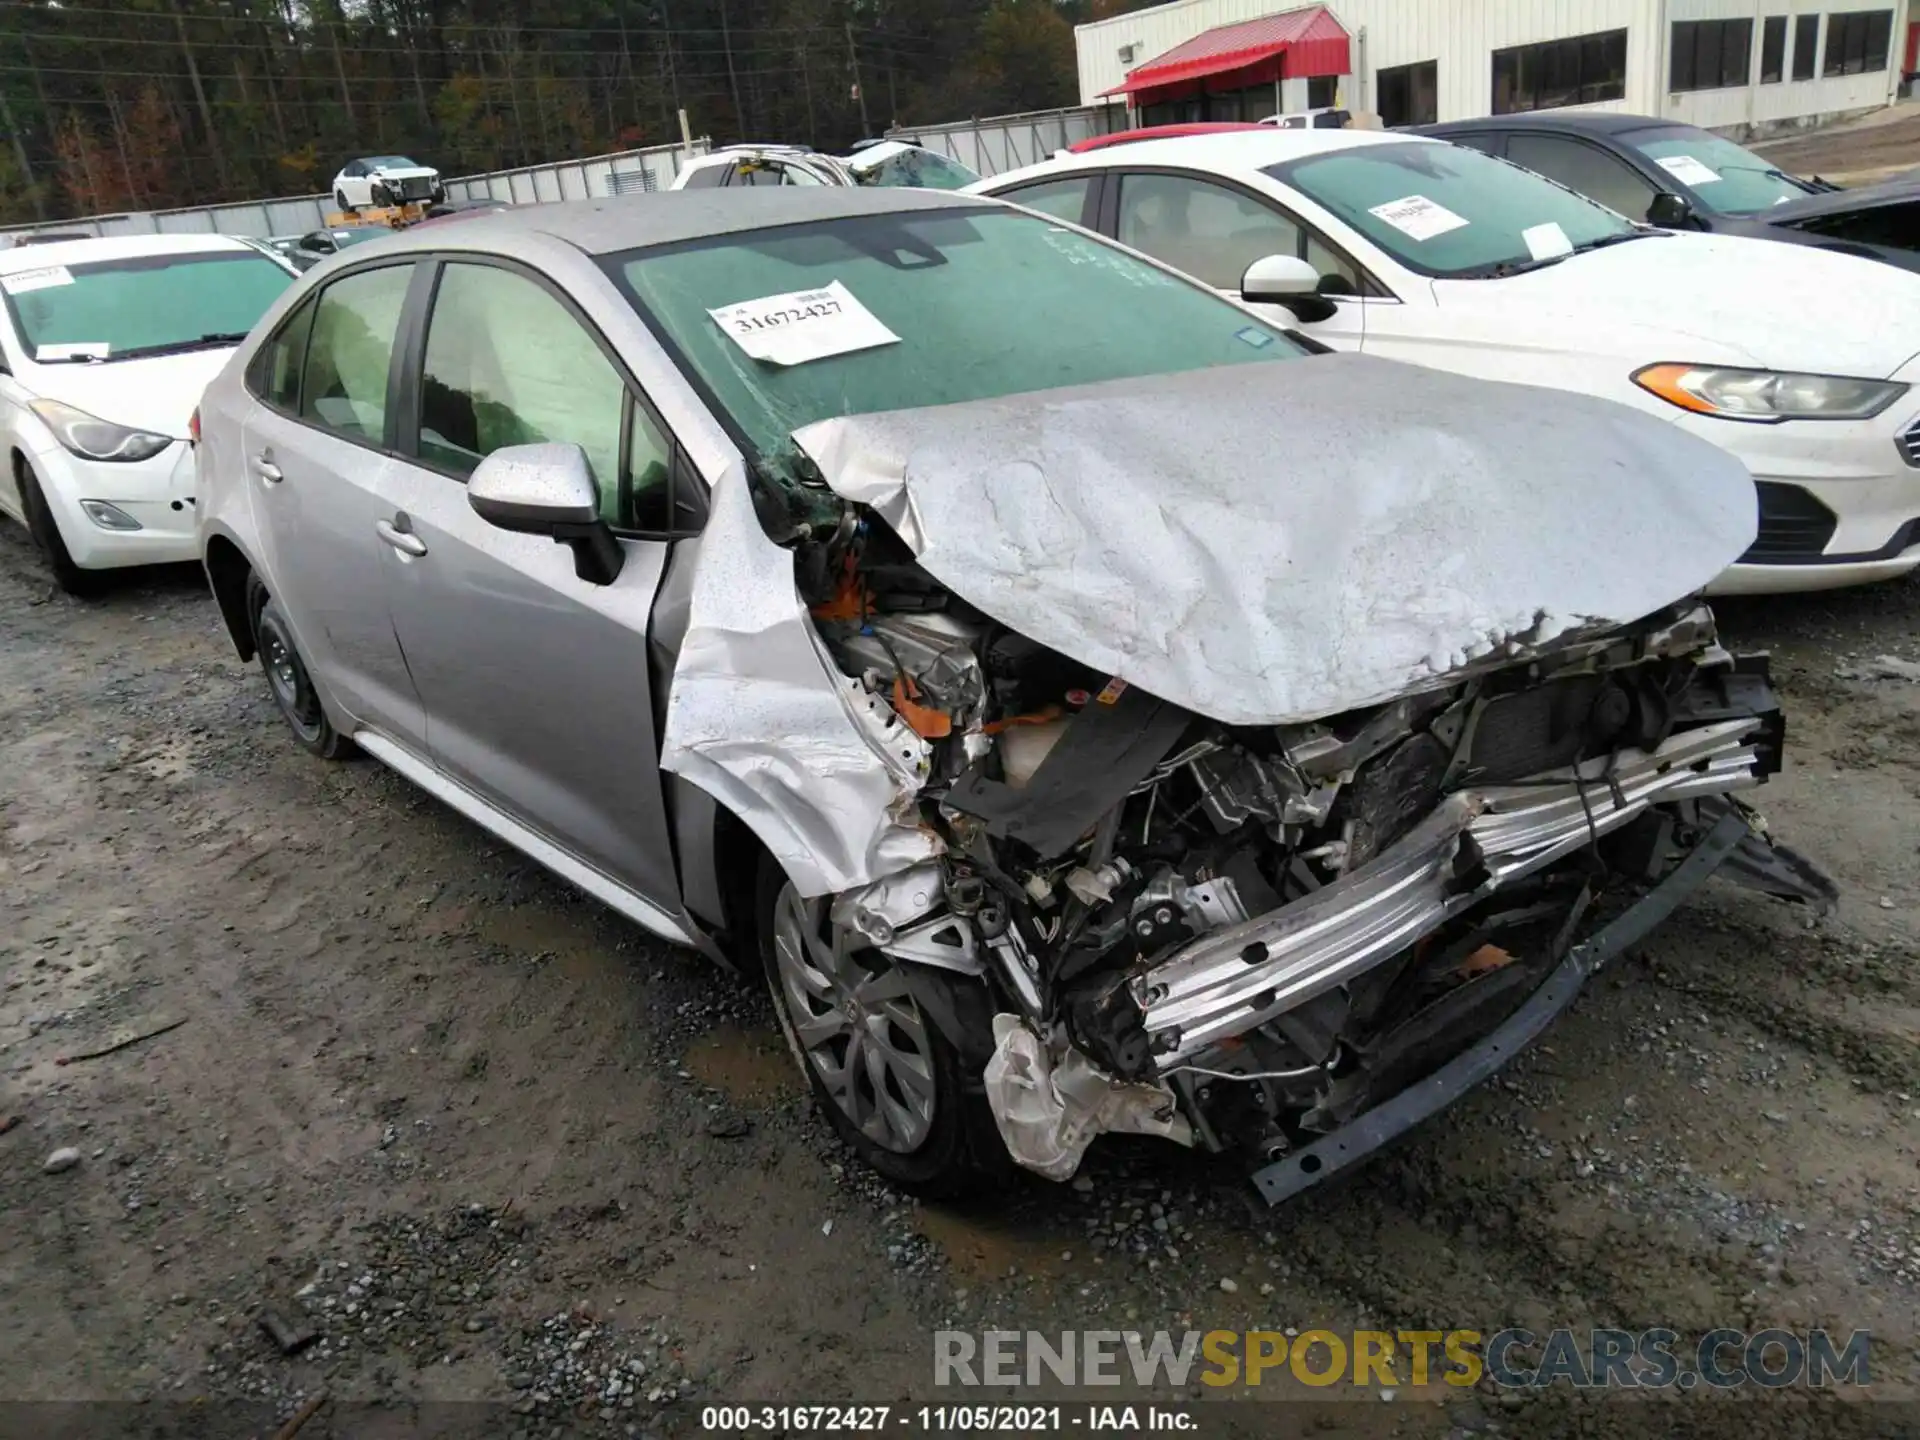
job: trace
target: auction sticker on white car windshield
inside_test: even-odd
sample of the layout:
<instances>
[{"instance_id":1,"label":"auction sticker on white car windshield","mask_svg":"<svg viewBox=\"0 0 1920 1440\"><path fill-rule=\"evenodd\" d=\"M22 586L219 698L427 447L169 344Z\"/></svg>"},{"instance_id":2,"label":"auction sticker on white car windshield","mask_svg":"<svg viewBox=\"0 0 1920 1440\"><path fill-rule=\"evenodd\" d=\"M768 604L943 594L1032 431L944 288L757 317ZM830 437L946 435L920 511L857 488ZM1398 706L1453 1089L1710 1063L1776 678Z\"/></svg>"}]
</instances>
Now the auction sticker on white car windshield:
<instances>
[{"instance_id":1,"label":"auction sticker on white car windshield","mask_svg":"<svg viewBox=\"0 0 1920 1440\"><path fill-rule=\"evenodd\" d=\"M1424 196L1412 195L1398 200L1370 208L1370 213L1417 241L1425 241L1470 224L1467 220Z\"/></svg>"},{"instance_id":2,"label":"auction sticker on white car windshield","mask_svg":"<svg viewBox=\"0 0 1920 1440\"><path fill-rule=\"evenodd\" d=\"M1688 185L1699 185L1719 183L1723 177L1697 158L1687 155L1676 155L1658 158L1656 163L1676 179Z\"/></svg>"},{"instance_id":3,"label":"auction sticker on white car windshield","mask_svg":"<svg viewBox=\"0 0 1920 1440\"><path fill-rule=\"evenodd\" d=\"M748 356L776 365L791 366L898 342L898 338L837 280L821 289L775 295L709 310L709 314Z\"/></svg>"},{"instance_id":4,"label":"auction sticker on white car windshield","mask_svg":"<svg viewBox=\"0 0 1920 1440\"><path fill-rule=\"evenodd\" d=\"M1533 260L1544 260L1572 254L1572 245L1561 226L1554 221L1523 229L1521 237Z\"/></svg>"},{"instance_id":5,"label":"auction sticker on white car windshield","mask_svg":"<svg viewBox=\"0 0 1920 1440\"><path fill-rule=\"evenodd\" d=\"M54 266L20 271L0 277L0 289L11 295L25 294L42 289L74 284L73 278L65 266Z\"/></svg>"}]
</instances>

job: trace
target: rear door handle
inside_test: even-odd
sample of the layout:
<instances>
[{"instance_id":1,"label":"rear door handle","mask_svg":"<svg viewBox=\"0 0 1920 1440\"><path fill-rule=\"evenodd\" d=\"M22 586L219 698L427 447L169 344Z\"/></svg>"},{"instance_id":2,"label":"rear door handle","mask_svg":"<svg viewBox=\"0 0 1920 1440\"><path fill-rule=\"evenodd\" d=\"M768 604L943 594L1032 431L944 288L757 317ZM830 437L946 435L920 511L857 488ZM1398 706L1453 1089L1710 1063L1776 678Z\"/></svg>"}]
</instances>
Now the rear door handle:
<instances>
[{"instance_id":1,"label":"rear door handle","mask_svg":"<svg viewBox=\"0 0 1920 1440\"><path fill-rule=\"evenodd\" d=\"M383 519L376 522L376 530L380 538L388 545L404 554L415 557L424 557L428 552L428 548L422 539L409 531L401 529L392 522Z\"/></svg>"},{"instance_id":2,"label":"rear door handle","mask_svg":"<svg viewBox=\"0 0 1920 1440\"><path fill-rule=\"evenodd\" d=\"M270 484L279 483L284 478L282 470L272 461L270 450L264 450L252 458L252 466L259 478Z\"/></svg>"}]
</instances>

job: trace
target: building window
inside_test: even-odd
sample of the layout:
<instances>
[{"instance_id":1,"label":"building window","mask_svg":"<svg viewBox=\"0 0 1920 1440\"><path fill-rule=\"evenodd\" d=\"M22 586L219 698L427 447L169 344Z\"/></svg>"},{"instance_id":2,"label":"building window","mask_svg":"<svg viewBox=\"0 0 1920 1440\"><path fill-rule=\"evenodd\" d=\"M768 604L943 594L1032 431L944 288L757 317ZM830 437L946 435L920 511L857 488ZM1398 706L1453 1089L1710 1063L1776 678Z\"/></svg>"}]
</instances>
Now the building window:
<instances>
[{"instance_id":1,"label":"building window","mask_svg":"<svg viewBox=\"0 0 1920 1440\"><path fill-rule=\"evenodd\" d=\"M1784 67L1787 17L1783 15L1766 17L1763 32L1760 83L1765 84L1779 83L1783 79Z\"/></svg>"},{"instance_id":2,"label":"building window","mask_svg":"<svg viewBox=\"0 0 1920 1440\"><path fill-rule=\"evenodd\" d=\"M1792 79L1797 82L1814 79L1816 72L1821 17L1817 14L1804 14L1796 17L1791 72Z\"/></svg>"},{"instance_id":3,"label":"building window","mask_svg":"<svg viewBox=\"0 0 1920 1440\"><path fill-rule=\"evenodd\" d=\"M1627 30L1623 29L1495 51L1492 57L1493 85L1493 114L1506 114L1623 99L1625 92Z\"/></svg>"},{"instance_id":4,"label":"building window","mask_svg":"<svg viewBox=\"0 0 1920 1440\"><path fill-rule=\"evenodd\" d=\"M1823 74L1828 77L1880 71L1887 68L1892 28L1892 12L1887 10L1830 14L1828 18L1826 56Z\"/></svg>"},{"instance_id":5,"label":"building window","mask_svg":"<svg viewBox=\"0 0 1920 1440\"><path fill-rule=\"evenodd\" d=\"M1308 77L1307 109L1316 109L1332 107L1335 103L1336 85L1336 77L1330 76Z\"/></svg>"},{"instance_id":6,"label":"building window","mask_svg":"<svg viewBox=\"0 0 1920 1440\"><path fill-rule=\"evenodd\" d=\"M1669 89L1672 93L1744 86L1750 81L1753 25L1751 18L1679 22L1673 23Z\"/></svg>"},{"instance_id":7,"label":"building window","mask_svg":"<svg viewBox=\"0 0 1920 1440\"><path fill-rule=\"evenodd\" d=\"M1390 128L1437 123L1437 61L1379 69L1376 73L1376 110L1385 126Z\"/></svg>"}]
</instances>

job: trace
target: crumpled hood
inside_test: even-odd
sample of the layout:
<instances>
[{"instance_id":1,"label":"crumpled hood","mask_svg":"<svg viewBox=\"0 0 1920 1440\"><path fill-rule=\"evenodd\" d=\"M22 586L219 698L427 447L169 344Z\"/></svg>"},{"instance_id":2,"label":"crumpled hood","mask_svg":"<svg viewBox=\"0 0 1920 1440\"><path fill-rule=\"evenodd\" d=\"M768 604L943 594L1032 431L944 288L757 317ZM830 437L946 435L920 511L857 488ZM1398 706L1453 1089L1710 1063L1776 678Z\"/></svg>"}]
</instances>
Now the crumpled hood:
<instances>
[{"instance_id":1,"label":"crumpled hood","mask_svg":"<svg viewBox=\"0 0 1920 1440\"><path fill-rule=\"evenodd\" d=\"M1869 259L1746 236L1689 232L1642 239L1575 256L1542 269L1498 280L1435 281L1435 294L1443 311L1485 306L1499 318L1493 333L1566 334L1580 337L1581 347L1630 359L1627 370L1656 361L1743 364L1795 371L1885 379L1914 354L1920 330L1920 276Z\"/></svg>"},{"instance_id":2,"label":"crumpled hood","mask_svg":"<svg viewBox=\"0 0 1920 1440\"><path fill-rule=\"evenodd\" d=\"M180 439L188 438L188 421L209 383L221 372L236 347L226 346L171 355L89 364L56 364L35 367L32 384L36 393L71 404L103 420Z\"/></svg>"},{"instance_id":3,"label":"crumpled hood","mask_svg":"<svg viewBox=\"0 0 1920 1440\"><path fill-rule=\"evenodd\" d=\"M1714 445L1625 406L1553 390L1480 381L1360 355L1236 366L814 423L793 436L836 493L875 508L943 585L1016 632L1179 705L1229 724L1298 722L1389 699L1554 641L1627 623L1701 588L1748 547L1757 528L1754 490L1744 466Z\"/></svg>"},{"instance_id":4,"label":"crumpled hood","mask_svg":"<svg viewBox=\"0 0 1920 1440\"><path fill-rule=\"evenodd\" d=\"M436 178L439 172L431 166L417 166L373 167L368 173L370 178L391 179Z\"/></svg>"}]
</instances>

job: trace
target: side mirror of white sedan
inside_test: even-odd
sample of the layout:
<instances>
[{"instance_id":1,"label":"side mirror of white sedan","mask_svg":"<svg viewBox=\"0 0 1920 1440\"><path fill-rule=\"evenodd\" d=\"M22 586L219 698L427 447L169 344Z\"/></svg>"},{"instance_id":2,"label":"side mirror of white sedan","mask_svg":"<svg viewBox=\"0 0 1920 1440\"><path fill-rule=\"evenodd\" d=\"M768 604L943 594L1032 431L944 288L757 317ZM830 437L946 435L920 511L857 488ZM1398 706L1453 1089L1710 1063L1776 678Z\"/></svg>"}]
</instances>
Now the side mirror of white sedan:
<instances>
[{"instance_id":1,"label":"side mirror of white sedan","mask_svg":"<svg viewBox=\"0 0 1920 1440\"><path fill-rule=\"evenodd\" d=\"M1245 270L1241 284L1241 296L1246 302L1287 304L1302 295L1317 295L1320 281L1318 271L1308 262L1295 256L1272 254L1256 260Z\"/></svg>"},{"instance_id":2,"label":"side mirror of white sedan","mask_svg":"<svg viewBox=\"0 0 1920 1440\"><path fill-rule=\"evenodd\" d=\"M1321 290L1322 277L1309 262L1294 256L1272 254L1254 261L1244 273L1241 283L1241 298L1248 303L1276 304L1285 307L1303 324L1330 319L1339 309Z\"/></svg>"}]
</instances>

